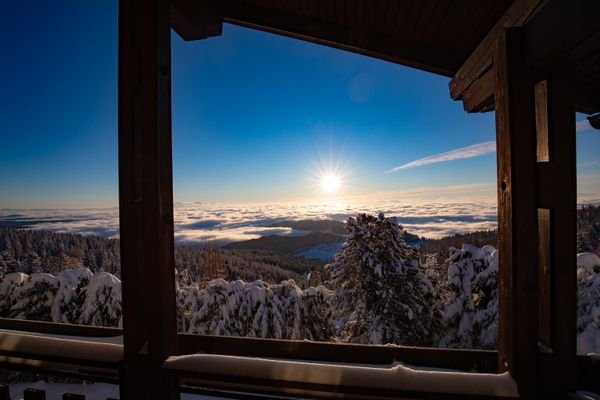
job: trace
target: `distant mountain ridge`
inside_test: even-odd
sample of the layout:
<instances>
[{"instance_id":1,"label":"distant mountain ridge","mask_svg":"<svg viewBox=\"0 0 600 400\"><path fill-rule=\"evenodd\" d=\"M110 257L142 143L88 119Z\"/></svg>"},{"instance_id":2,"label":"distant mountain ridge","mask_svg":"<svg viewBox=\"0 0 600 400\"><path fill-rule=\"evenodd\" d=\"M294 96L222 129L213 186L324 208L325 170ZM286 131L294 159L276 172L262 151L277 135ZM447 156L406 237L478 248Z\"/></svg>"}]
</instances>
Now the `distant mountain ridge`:
<instances>
[{"instance_id":1,"label":"distant mountain ridge","mask_svg":"<svg viewBox=\"0 0 600 400\"><path fill-rule=\"evenodd\" d=\"M263 236L259 238L236 242L229 243L222 248L226 249L254 249L274 251L287 254L298 255L311 259L320 259L326 261L331 260L337 251L346 240L347 236L347 231L346 222L327 219L320 220L287 220L274 223L268 227L285 227L301 231L310 232L309 234L298 236L287 236L277 235ZM411 233L405 232L404 238L409 245L419 245L423 239ZM327 249L332 254L321 254L323 249ZM313 258L312 254L320 254Z\"/></svg>"},{"instance_id":2,"label":"distant mountain ridge","mask_svg":"<svg viewBox=\"0 0 600 400\"><path fill-rule=\"evenodd\" d=\"M265 236L255 239L230 243L222 247L226 249L266 250L289 254L293 254L319 245L344 242L344 236L336 234L320 232L313 232L306 235L300 236L285 236L275 235Z\"/></svg>"},{"instance_id":3,"label":"distant mountain ridge","mask_svg":"<svg viewBox=\"0 0 600 400\"><path fill-rule=\"evenodd\" d=\"M346 227L346 223L344 222L327 219L323 219L321 220L287 220L274 223L268 226L271 227L287 227L298 230L314 232L329 233L336 235L347 235Z\"/></svg>"}]
</instances>

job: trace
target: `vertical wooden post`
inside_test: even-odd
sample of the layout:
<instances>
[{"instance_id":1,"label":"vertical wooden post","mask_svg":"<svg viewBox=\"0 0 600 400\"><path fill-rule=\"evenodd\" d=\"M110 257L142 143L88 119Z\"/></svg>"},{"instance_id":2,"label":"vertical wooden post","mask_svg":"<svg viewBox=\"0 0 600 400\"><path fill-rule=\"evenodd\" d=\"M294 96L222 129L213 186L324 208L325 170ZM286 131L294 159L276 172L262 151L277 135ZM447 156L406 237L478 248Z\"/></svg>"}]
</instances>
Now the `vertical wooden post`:
<instances>
[{"instance_id":1,"label":"vertical wooden post","mask_svg":"<svg viewBox=\"0 0 600 400\"><path fill-rule=\"evenodd\" d=\"M175 397L172 382L161 370L162 361L177 350L174 262L171 125L170 0L120 0L119 13L119 190L124 329L125 363L121 375L121 399L170 399Z\"/></svg>"},{"instance_id":2,"label":"vertical wooden post","mask_svg":"<svg viewBox=\"0 0 600 400\"><path fill-rule=\"evenodd\" d=\"M10 400L10 390L8 385L6 384L0 384L0 400Z\"/></svg>"},{"instance_id":3,"label":"vertical wooden post","mask_svg":"<svg viewBox=\"0 0 600 400\"><path fill-rule=\"evenodd\" d=\"M499 369L509 371L518 384L521 398L536 398L537 361L538 355L537 341L538 325L537 240L538 236L537 227L536 186L537 188L535 113L532 81L525 62L521 28L510 28L498 40L494 54L494 67L496 83L495 99L498 169L499 269Z\"/></svg>"},{"instance_id":4,"label":"vertical wooden post","mask_svg":"<svg viewBox=\"0 0 600 400\"><path fill-rule=\"evenodd\" d=\"M548 162L539 163L539 196L540 206L549 210L551 217L548 249L550 270L548 276L551 303L546 305L550 319L546 327L548 344L551 353L545 357L542 374L549 378L548 393L544 393L544 398L557 398L560 393L564 394L575 389L576 383L576 238L577 231L576 222L576 143L573 70L567 61L549 69L545 99L539 99L547 105L540 111L540 119L545 120L539 125L547 138Z\"/></svg>"}]
</instances>

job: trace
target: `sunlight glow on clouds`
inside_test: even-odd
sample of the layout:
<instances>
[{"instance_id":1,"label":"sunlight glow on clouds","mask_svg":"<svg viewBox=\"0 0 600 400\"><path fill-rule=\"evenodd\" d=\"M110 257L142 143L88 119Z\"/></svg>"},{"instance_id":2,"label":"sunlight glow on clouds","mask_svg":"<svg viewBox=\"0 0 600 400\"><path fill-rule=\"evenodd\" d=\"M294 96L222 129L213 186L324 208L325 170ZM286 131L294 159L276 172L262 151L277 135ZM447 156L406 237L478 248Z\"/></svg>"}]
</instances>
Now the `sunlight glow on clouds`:
<instances>
[{"instance_id":1,"label":"sunlight glow on clouds","mask_svg":"<svg viewBox=\"0 0 600 400\"><path fill-rule=\"evenodd\" d=\"M222 245L230 242L254 239L267 235L299 236L307 233L289 228L272 226L278 222L286 220L317 219L329 219L344 221L349 217L363 212L375 214L382 212L389 216L396 216L399 222L412 233L429 237L439 237L454 233L485 229L494 229L496 225L496 205L494 199L470 201L454 198L425 201L419 200L420 194L416 191L410 195L405 195L388 193L387 198L377 201L367 198L353 202L335 201L324 201L317 203L290 203L257 205L205 203L177 203L175 207L175 241L180 244L193 244L204 245L208 239ZM0 210L0 219L2 224L28 226L34 229L41 229L53 231L96 235L113 238L118 237L118 208L105 209L67 210Z\"/></svg>"}]
</instances>

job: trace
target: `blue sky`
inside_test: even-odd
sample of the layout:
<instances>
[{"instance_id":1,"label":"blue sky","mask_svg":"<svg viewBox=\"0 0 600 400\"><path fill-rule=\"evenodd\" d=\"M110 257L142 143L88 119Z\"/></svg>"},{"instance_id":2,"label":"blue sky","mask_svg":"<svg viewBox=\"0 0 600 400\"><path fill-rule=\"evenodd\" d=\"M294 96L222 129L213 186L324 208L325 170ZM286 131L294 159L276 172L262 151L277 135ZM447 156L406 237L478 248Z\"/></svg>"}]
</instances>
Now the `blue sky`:
<instances>
[{"instance_id":1,"label":"blue sky","mask_svg":"<svg viewBox=\"0 0 600 400\"><path fill-rule=\"evenodd\" d=\"M431 193L444 191L446 186L495 185L495 153L470 158L387 171L426 157L494 140L494 113L469 115L462 110L462 103L450 101L447 78L345 52L225 24L222 36L198 42L183 42L176 34L172 34L173 144L175 201L272 202L359 196L373 196L427 188ZM0 70L0 193L0 208L58 208L106 207L117 205L117 1L49 3L26 0L6 4L0 17L0 44L4 50ZM585 132L580 162L588 176L598 175L597 155L600 148L600 134ZM322 172L333 168L341 178L340 189L334 194L322 194L320 183Z\"/></svg>"}]
</instances>

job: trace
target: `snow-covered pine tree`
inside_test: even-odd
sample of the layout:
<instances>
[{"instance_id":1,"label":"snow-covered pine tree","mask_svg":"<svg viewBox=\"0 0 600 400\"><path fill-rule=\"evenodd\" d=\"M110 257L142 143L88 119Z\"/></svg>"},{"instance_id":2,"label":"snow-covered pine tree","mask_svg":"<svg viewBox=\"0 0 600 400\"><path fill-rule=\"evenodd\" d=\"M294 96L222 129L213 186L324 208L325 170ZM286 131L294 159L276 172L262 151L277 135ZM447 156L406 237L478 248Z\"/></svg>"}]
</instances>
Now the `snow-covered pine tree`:
<instances>
[{"instance_id":1,"label":"snow-covered pine tree","mask_svg":"<svg viewBox=\"0 0 600 400\"><path fill-rule=\"evenodd\" d=\"M329 307L331 292L322 286L303 290L291 279L272 286L260 280L247 283L240 280L229 282L222 279L214 279L201 288L197 285L180 287L177 300L180 328L189 333L286 339L330 340L334 334Z\"/></svg>"},{"instance_id":2,"label":"snow-covered pine tree","mask_svg":"<svg viewBox=\"0 0 600 400\"><path fill-rule=\"evenodd\" d=\"M493 246L487 245L482 248L486 263L486 267L476 275L472 285L475 309L474 324L473 328L478 348L487 349L496 349L498 341L498 251Z\"/></svg>"},{"instance_id":3,"label":"snow-covered pine tree","mask_svg":"<svg viewBox=\"0 0 600 400\"><path fill-rule=\"evenodd\" d=\"M57 275L58 283L58 290L55 297L52 312L52 321L57 322L72 323L76 324L80 323L87 295L87 287L93 275L91 271L87 268L77 268L75 269L62 271Z\"/></svg>"},{"instance_id":4,"label":"snow-covered pine tree","mask_svg":"<svg viewBox=\"0 0 600 400\"><path fill-rule=\"evenodd\" d=\"M11 304L8 317L11 318L44 321L52 321L52 309L56 292L58 288L58 281L54 275L43 273L35 273L26 277L22 285L15 287L12 293L12 304Z\"/></svg>"},{"instance_id":5,"label":"snow-covered pine tree","mask_svg":"<svg viewBox=\"0 0 600 400\"><path fill-rule=\"evenodd\" d=\"M382 213L378 217L361 213L355 218L349 218L347 222L348 239L341 251L336 256L333 263L326 266L332 276L329 284L336 291L332 301L334 318L339 324L339 339L355 343L367 343L374 344L391 343L407 345L430 345L435 341L438 327L438 313L434 306L433 289L431 283L419 266L419 259L417 251L405 243L403 229L394 218L386 218Z\"/></svg>"},{"instance_id":6,"label":"snow-covered pine tree","mask_svg":"<svg viewBox=\"0 0 600 400\"><path fill-rule=\"evenodd\" d=\"M122 306L121 281L113 275L105 272L98 272L89 278L89 283L85 288L85 302L83 303L82 310L78 323L86 325L113 327L122 327Z\"/></svg>"},{"instance_id":7,"label":"snow-covered pine tree","mask_svg":"<svg viewBox=\"0 0 600 400\"><path fill-rule=\"evenodd\" d=\"M0 317L7 318L11 316L11 308L15 302L15 291L22 287L24 283L28 280L29 276L20 272L15 272L3 276L0 285Z\"/></svg>"},{"instance_id":8,"label":"snow-covered pine tree","mask_svg":"<svg viewBox=\"0 0 600 400\"><path fill-rule=\"evenodd\" d=\"M577 294L578 298L577 311L577 350L578 354L600 353L600 258L592 253L580 253L577 257L577 281L578 289Z\"/></svg>"},{"instance_id":9,"label":"snow-covered pine tree","mask_svg":"<svg viewBox=\"0 0 600 400\"><path fill-rule=\"evenodd\" d=\"M303 291L303 297L304 307L303 320L301 323L304 332L302 339L321 341L329 341L336 336L335 327L333 323L332 314L331 302L334 292L321 285L315 287L311 286Z\"/></svg>"},{"instance_id":10,"label":"snow-covered pine tree","mask_svg":"<svg viewBox=\"0 0 600 400\"><path fill-rule=\"evenodd\" d=\"M443 312L443 318L446 325L446 335L440 340L439 347L474 348L495 348L497 343L497 331L498 327L497 312L498 299L497 294L497 273L498 269L497 258L497 251L491 246L485 246L481 248L468 244L464 244L461 249L450 247L450 256L447 261L448 265L448 279L444 289Z\"/></svg>"}]
</instances>

